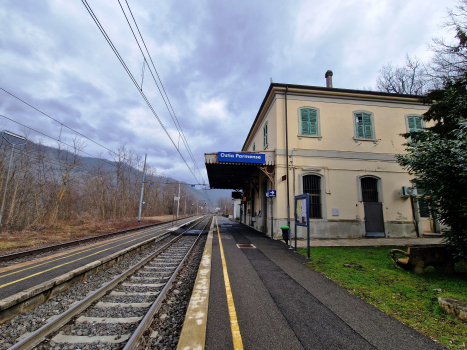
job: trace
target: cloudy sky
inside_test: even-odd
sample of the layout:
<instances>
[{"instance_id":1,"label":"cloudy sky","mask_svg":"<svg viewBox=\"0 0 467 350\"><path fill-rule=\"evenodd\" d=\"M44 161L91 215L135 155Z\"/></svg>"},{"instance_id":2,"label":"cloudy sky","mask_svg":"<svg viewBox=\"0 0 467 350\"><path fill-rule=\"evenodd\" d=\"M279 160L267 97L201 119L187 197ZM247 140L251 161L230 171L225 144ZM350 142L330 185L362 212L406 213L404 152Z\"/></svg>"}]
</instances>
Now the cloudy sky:
<instances>
[{"instance_id":1,"label":"cloudy sky","mask_svg":"<svg viewBox=\"0 0 467 350\"><path fill-rule=\"evenodd\" d=\"M456 6L453 0L389 0L231 1L187 0L181 1L127 0L200 171L196 170L147 66L121 8L118 0L88 0L89 5L137 82L141 87L143 64L145 68L142 90L164 128L148 106L80 0L2 0L0 5L0 86L45 113L105 147L87 141L86 153L110 158L107 149L114 149L125 144L139 154L148 153L148 161L162 173L192 182L207 181L203 153L240 150L272 78L273 82L325 86L324 72L329 69L334 71L334 87L357 89L374 85L380 68L385 63L402 64L407 53L428 61L430 54L427 45L433 37L448 36L440 26L446 14L446 8ZM22 133L21 127L6 117L53 138L69 142L74 134L68 130L0 89L0 127ZM29 131L32 138L43 137L50 145L53 141L34 131ZM187 166L166 133L171 136L186 161ZM131 19L125 0L120 0L127 16Z\"/></svg>"}]
</instances>

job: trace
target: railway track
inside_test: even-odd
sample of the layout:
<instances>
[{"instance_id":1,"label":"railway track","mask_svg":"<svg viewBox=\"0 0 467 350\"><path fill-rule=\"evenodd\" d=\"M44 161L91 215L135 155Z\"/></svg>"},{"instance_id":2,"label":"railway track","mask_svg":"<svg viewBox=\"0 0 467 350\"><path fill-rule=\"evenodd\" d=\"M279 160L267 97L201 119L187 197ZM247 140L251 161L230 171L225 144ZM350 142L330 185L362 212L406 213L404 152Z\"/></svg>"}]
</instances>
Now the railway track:
<instances>
[{"instance_id":1,"label":"railway track","mask_svg":"<svg viewBox=\"0 0 467 350\"><path fill-rule=\"evenodd\" d=\"M50 349L52 344L54 348L81 349L136 349L141 337L153 320L154 316L160 308L178 272L212 219L212 215L200 219L182 233L173 238L163 246L103 286L14 345L9 349Z\"/></svg>"},{"instance_id":2,"label":"railway track","mask_svg":"<svg viewBox=\"0 0 467 350\"><path fill-rule=\"evenodd\" d=\"M173 220L146 225L139 226L95 236L88 237L73 241L38 248L4 255L0 255L0 263L7 262L7 265L16 262L18 259L33 256L36 258L42 254L67 248L91 242L103 240L107 239L132 232L149 228L157 226L161 226L169 224L172 224L177 221L183 222L183 219L179 219L177 220ZM190 218L191 216L187 217Z\"/></svg>"}]
</instances>

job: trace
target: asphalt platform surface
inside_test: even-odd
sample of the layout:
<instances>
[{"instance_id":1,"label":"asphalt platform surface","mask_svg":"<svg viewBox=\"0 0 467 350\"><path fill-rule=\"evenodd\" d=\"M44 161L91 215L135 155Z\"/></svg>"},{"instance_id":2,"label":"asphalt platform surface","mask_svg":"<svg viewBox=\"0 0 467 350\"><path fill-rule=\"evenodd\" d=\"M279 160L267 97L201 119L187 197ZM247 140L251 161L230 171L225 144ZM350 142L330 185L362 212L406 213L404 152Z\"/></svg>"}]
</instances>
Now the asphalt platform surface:
<instances>
[{"instance_id":1,"label":"asphalt platform surface","mask_svg":"<svg viewBox=\"0 0 467 350\"><path fill-rule=\"evenodd\" d=\"M178 227L187 222L196 219L193 217L179 220L177 224L167 223L158 225L134 231L92 244L75 247L71 247L63 253L57 254L50 252L50 256L36 260L31 256L32 263L29 263L9 266L5 268L0 268L0 300L59 276L85 265L149 239L165 234L174 226Z\"/></svg>"},{"instance_id":2,"label":"asphalt platform surface","mask_svg":"<svg viewBox=\"0 0 467 350\"><path fill-rule=\"evenodd\" d=\"M306 258L288 249L283 242L272 240L256 230L222 217L217 217L219 226L237 318L244 349L260 350L285 349L334 349L359 350L372 349L409 350L446 349L438 343L410 328L348 292L327 278L305 266ZM234 349L217 231L215 231L213 243L209 305L205 348L209 350L220 349ZM236 244L251 244L257 248L238 248Z\"/></svg>"}]
</instances>

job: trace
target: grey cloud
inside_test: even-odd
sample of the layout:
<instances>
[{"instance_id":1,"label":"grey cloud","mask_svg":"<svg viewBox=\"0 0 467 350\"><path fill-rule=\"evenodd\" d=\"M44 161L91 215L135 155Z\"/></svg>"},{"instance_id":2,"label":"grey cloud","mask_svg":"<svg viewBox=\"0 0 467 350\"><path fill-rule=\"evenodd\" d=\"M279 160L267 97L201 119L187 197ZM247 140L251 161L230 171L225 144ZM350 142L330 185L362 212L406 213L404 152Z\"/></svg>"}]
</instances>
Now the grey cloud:
<instances>
[{"instance_id":1,"label":"grey cloud","mask_svg":"<svg viewBox=\"0 0 467 350\"><path fill-rule=\"evenodd\" d=\"M324 71L333 68L336 87L356 88L373 83L380 65L425 45L427 38L421 39L421 33L435 33L446 4L435 1L425 1L422 11L404 1L381 1L378 6L388 6L388 12L379 17L365 12L371 3L363 1L293 2L275 1L190 1L182 3L142 0L130 0L132 8L168 94L200 168L204 171L204 153L222 150L240 150L272 78L276 82L315 85L324 85ZM8 0L0 3L0 17L3 21L0 42L1 85L49 114L109 148L125 143L140 154L147 152L156 167L169 173L184 163L160 127L84 8L73 2L22 0ZM141 77L142 58L116 2L91 0L90 4L95 10L138 82ZM0 92L0 111L31 126L57 135L60 127ZM143 89L167 128L174 129L173 122L147 70ZM298 24L301 9L307 4L312 20L330 22L324 31L311 40L305 40L296 33L310 34ZM223 101L227 120L198 115L199 105L212 101ZM130 118L136 118L146 134L128 126ZM87 152L98 154L107 151L88 142ZM368 50L365 62L358 62L358 50ZM356 22L374 18L370 28ZM187 168L179 177L192 178ZM182 147L185 158L191 166L191 159ZM408 27L405 19L411 16L411 22Z\"/></svg>"}]
</instances>

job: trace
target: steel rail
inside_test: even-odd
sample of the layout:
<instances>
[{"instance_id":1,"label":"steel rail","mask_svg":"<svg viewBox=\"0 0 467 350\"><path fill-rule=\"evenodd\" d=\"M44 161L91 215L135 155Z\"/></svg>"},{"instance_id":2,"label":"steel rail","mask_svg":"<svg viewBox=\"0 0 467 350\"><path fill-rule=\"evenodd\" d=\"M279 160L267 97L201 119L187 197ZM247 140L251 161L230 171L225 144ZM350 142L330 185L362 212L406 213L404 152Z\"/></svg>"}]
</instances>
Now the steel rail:
<instances>
[{"instance_id":1,"label":"steel rail","mask_svg":"<svg viewBox=\"0 0 467 350\"><path fill-rule=\"evenodd\" d=\"M137 348L143 335L146 330L151 324L153 320L154 315L158 312L162 305L166 297L168 292L172 288L172 283L177 276L179 271L197 243L202 234L209 222L209 219L206 224L197 237L195 241L189 249L180 263L150 308L130 338L127 342L123 350L133 350Z\"/></svg>"},{"instance_id":2,"label":"steel rail","mask_svg":"<svg viewBox=\"0 0 467 350\"><path fill-rule=\"evenodd\" d=\"M108 292L113 289L119 284L164 251L183 236L183 234L201 222L206 218L202 216L199 220L182 233L148 256L122 273L82 300L35 331L30 334L19 342L10 347L9 350L24 350L31 349L43 341L46 337L48 335L56 331L70 321L74 316L90 307L95 302L102 297ZM155 241L154 242L160 241L170 235L169 233L162 236Z\"/></svg>"},{"instance_id":3,"label":"steel rail","mask_svg":"<svg viewBox=\"0 0 467 350\"><path fill-rule=\"evenodd\" d=\"M29 255L33 255L57 249L63 248L77 244L83 243L89 241L104 238L139 230L155 226L157 226L175 222L176 220L167 221L146 225L136 227L118 231L116 231L100 235L84 238L77 240L44 247L34 249L5 255L0 255L0 262L5 261L11 260ZM187 217L189 218L196 215L194 215Z\"/></svg>"}]
</instances>

